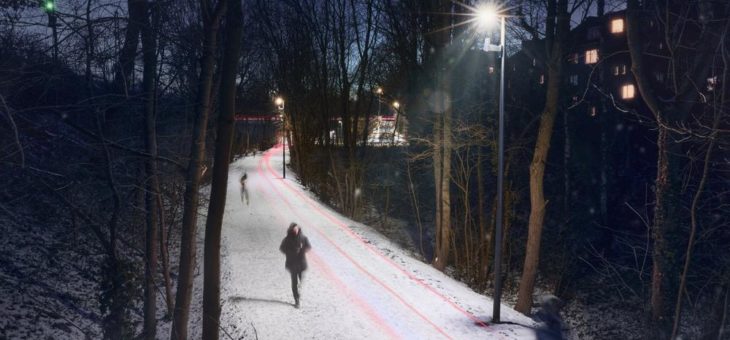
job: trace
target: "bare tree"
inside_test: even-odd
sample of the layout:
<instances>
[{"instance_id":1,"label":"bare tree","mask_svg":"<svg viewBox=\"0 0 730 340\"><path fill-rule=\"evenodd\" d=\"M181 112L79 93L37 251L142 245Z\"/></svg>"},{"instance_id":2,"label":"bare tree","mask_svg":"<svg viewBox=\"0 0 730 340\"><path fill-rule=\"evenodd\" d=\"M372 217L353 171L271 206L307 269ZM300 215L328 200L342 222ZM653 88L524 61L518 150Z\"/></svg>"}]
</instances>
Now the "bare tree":
<instances>
[{"instance_id":1,"label":"bare tree","mask_svg":"<svg viewBox=\"0 0 730 340\"><path fill-rule=\"evenodd\" d=\"M435 188L435 254L432 265L439 270L444 270L449 260L452 234L451 217L451 198L450 194L451 174L451 155L452 151L451 136L452 105L450 95L450 81L446 71L435 64L430 65L434 73L431 79L434 83L434 90L433 149L433 165ZM436 0L429 3L431 16L433 14L433 32L426 37L427 48L435 50L435 57L426 62L441 63L446 61L443 57L450 42L451 26L451 17L445 13L451 13L452 2L445 0Z\"/></svg>"},{"instance_id":2,"label":"bare tree","mask_svg":"<svg viewBox=\"0 0 730 340\"><path fill-rule=\"evenodd\" d=\"M629 0L627 8L627 37L632 63L632 71L640 94L650 111L657 126L657 164L654 215L651 237L653 244L652 258L651 313L655 326L655 336L668 339L671 328L671 299L682 293L678 291L679 273L679 258L675 249L683 241L679 234L683 218L678 214L681 200L682 135L690 132L684 128L692 119L692 108L697 106L701 95L697 88L698 84L704 84L712 69L714 54L720 41L726 36L720 33L728 23L730 6L714 4L709 1L699 1L696 8L691 3L670 1L664 6L652 6L655 2L640 4L638 0ZM648 66L640 23L642 19L641 11L656 10L652 15L660 19L664 36L661 42L667 46L660 53L665 55L669 65L667 79L671 84L660 86L650 80L652 67ZM666 92L668 100L660 99L660 92Z\"/></svg>"},{"instance_id":3,"label":"bare tree","mask_svg":"<svg viewBox=\"0 0 730 340\"><path fill-rule=\"evenodd\" d=\"M157 291L156 282L158 259L159 228L158 223L158 208L157 199L160 187L159 182L157 160L156 113L157 43L155 22L157 18L155 4L145 2L144 21L141 29L143 61L143 89L145 113L145 144L147 153L152 156L145 162L145 194L146 218L145 275L144 321L143 332L145 339L156 339L157 313Z\"/></svg>"},{"instance_id":4,"label":"bare tree","mask_svg":"<svg viewBox=\"0 0 730 340\"><path fill-rule=\"evenodd\" d=\"M226 1L220 0L215 7L209 0L201 0L200 5L203 24L203 51L200 63L201 68L196 97L196 105L192 141L190 151L190 159L186 173L180 257L179 266L179 276L171 336L171 340L188 339L187 327L188 325L197 245L196 240L197 220L199 205L199 190L203 163L205 159L205 145L208 120L211 110L211 93L217 46L218 32Z\"/></svg>"},{"instance_id":5,"label":"bare tree","mask_svg":"<svg viewBox=\"0 0 730 340\"><path fill-rule=\"evenodd\" d=\"M568 10L568 0L548 0L545 32L547 79L547 89L545 105L541 117L530 170L530 203L531 207L528 228L528 236L522 276L520 281L518 297L515 309L524 314L530 314L532 306L532 296L538 268L542 230L547 204L545 199L543 186L545 166L556 116L559 110L560 88L563 67L569 29L570 17Z\"/></svg>"},{"instance_id":6,"label":"bare tree","mask_svg":"<svg viewBox=\"0 0 730 340\"><path fill-rule=\"evenodd\" d=\"M135 59L138 49L140 29L144 24L146 4L144 0L127 0L128 16L128 23L125 32L125 38L123 46L119 54L119 60L116 68L115 81L119 90L127 95L130 87L133 83L133 72L135 63Z\"/></svg>"},{"instance_id":7,"label":"bare tree","mask_svg":"<svg viewBox=\"0 0 730 340\"><path fill-rule=\"evenodd\" d=\"M221 83L220 102L221 108L218 120L211 190L211 196L206 224L204 262L203 323L203 339L212 340L219 338L220 304L220 251L222 222L224 213L228 180L228 174L232 140L235 109L236 81L242 36L242 27L243 15L240 1L233 0L227 4L225 27L226 41L223 59L221 67Z\"/></svg>"}]
</instances>

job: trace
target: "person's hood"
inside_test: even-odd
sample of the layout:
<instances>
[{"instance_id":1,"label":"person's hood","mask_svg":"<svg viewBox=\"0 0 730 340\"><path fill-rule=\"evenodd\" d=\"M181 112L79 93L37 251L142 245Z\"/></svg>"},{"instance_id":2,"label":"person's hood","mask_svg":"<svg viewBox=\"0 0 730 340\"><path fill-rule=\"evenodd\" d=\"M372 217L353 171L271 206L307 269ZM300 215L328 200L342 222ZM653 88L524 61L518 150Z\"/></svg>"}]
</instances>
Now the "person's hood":
<instances>
[{"instance_id":1,"label":"person's hood","mask_svg":"<svg viewBox=\"0 0 730 340\"><path fill-rule=\"evenodd\" d=\"M291 223L287 230L287 235L290 236L296 236L298 235L294 234L294 229L295 227L299 227L299 235L303 234L302 233L302 227L295 223Z\"/></svg>"}]
</instances>

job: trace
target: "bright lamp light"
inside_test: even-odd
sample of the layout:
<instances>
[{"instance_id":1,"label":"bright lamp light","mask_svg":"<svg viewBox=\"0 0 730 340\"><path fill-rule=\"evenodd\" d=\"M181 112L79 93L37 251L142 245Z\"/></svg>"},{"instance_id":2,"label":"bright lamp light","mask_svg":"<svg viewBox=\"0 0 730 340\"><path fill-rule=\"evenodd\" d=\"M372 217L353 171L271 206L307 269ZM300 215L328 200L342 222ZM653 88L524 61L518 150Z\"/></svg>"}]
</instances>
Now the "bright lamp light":
<instances>
[{"instance_id":1,"label":"bright lamp light","mask_svg":"<svg viewBox=\"0 0 730 340\"><path fill-rule=\"evenodd\" d=\"M487 27L497 23L499 17L498 13L494 7L484 5L486 6L481 6L476 10L475 15L475 19L478 25L482 27Z\"/></svg>"}]
</instances>

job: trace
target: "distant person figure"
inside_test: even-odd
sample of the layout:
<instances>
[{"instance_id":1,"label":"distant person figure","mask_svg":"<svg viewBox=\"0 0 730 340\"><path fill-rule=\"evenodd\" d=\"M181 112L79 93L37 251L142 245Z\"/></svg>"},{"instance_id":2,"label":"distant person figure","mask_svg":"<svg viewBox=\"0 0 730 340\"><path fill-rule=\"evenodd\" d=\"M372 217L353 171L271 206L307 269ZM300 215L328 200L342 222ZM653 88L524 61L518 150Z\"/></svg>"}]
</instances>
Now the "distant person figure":
<instances>
[{"instance_id":1,"label":"distant person figure","mask_svg":"<svg viewBox=\"0 0 730 340\"><path fill-rule=\"evenodd\" d=\"M246 187L247 173L244 172L240 179L241 191L241 200L243 204L244 200L244 198L247 206L249 205L249 195Z\"/></svg>"},{"instance_id":2,"label":"distant person figure","mask_svg":"<svg viewBox=\"0 0 730 340\"><path fill-rule=\"evenodd\" d=\"M295 302L295 307L299 309L300 303L299 287L301 283L302 276L302 272L307 269L307 264L305 254L311 247L307 237L302 234L301 229L296 223L292 222L288 228L286 237L282 241L280 247L280 251L286 255L285 268L290 272L291 278L292 291Z\"/></svg>"},{"instance_id":3,"label":"distant person figure","mask_svg":"<svg viewBox=\"0 0 730 340\"><path fill-rule=\"evenodd\" d=\"M543 323L542 326L536 329L536 340L560 340L564 339L562 330L563 326L562 320L560 316L560 308L562 303L560 299L552 295L546 295L541 297L540 309L535 313L535 318Z\"/></svg>"}]
</instances>

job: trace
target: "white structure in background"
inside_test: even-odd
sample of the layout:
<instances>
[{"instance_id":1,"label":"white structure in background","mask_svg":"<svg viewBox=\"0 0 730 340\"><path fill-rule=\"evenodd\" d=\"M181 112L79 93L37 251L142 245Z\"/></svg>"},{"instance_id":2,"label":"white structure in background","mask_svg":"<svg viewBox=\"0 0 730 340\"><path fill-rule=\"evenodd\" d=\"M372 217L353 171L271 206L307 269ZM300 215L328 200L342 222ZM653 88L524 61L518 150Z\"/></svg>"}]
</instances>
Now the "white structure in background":
<instances>
[{"instance_id":1,"label":"white structure in background","mask_svg":"<svg viewBox=\"0 0 730 340\"><path fill-rule=\"evenodd\" d=\"M371 117L368 126L367 146L403 146L408 144L406 135L407 127L403 118L398 118L398 115L384 116L376 115ZM342 144L341 134L342 132L342 121L337 118L335 128L329 132L329 137L338 145ZM358 132L357 144L362 146L362 135ZM361 131L363 122L361 119L358 130ZM400 121L396 124L396 120Z\"/></svg>"},{"instance_id":2,"label":"white structure in background","mask_svg":"<svg viewBox=\"0 0 730 340\"><path fill-rule=\"evenodd\" d=\"M407 145L407 141L404 133L396 131L396 117L398 116L374 116L370 123L371 129L367 140L369 145L376 146L403 145ZM402 126L398 126L397 128L404 132L406 131Z\"/></svg>"}]
</instances>

